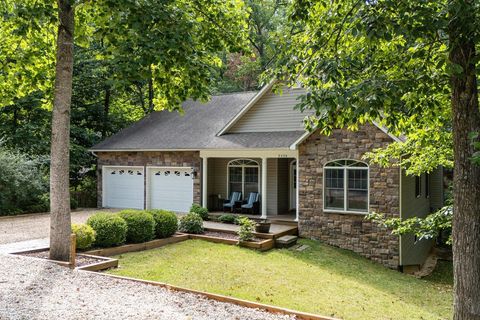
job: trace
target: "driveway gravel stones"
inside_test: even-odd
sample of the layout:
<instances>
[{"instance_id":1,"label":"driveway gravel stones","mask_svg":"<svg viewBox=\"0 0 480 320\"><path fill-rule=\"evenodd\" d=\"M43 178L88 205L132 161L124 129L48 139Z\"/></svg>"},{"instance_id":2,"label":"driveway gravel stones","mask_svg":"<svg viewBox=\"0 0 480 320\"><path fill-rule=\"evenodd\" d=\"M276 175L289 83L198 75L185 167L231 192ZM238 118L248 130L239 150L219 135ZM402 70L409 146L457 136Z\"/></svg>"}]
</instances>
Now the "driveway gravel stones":
<instances>
[{"instance_id":1,"label":"driveway gravel stones","mask_svg":"<svg viewBox=\"0 0 480 320\"><path fill-rule=\"evenodd\" d=\"M49 237L50 223L50 214L26 214L28 215L6 216L0 217L0 244L4 244L36 239L44 239ZM89 216L96 212L102 211L103 212L113 212L120 211L117 209L80 209L71 212L72 223L83 223L87 220Z\"/></svg>"},{"instance_id":2,"label":"driveway gravel stones","mask_svg":"<svg viewBox=\"0 0 480 320\"><path fill-rule=\"evenodd\" d=\"M31 319L60 319L64 320L75 319L203 319L239 320L243 319L256 320L279 320L296 319L290 316L274 314L259 310L211 300L195 294L172 291L158 287L81 271L74 271L48 262L21 256L0 255L0 319L4 320Z\"/></svg>"}]
</instances>

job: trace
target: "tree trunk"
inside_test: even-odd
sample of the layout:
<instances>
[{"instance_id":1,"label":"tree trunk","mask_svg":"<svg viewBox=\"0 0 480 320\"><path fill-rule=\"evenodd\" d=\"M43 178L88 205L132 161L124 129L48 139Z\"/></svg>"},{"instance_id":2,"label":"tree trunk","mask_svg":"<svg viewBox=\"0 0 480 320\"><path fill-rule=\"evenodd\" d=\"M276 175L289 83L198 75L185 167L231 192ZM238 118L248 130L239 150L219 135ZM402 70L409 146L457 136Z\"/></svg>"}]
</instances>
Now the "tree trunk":
<instances>
[{"instance_id":1,"label":"tree trunk","mask_svg":"<svg viewBox=\"0 0 480 320\"><path fill-rule=\"evenodd\" d=\"M58 8L59 22L57 39L56 70L54 101L52 117L51 157L50 174L50 206L51 210L50 235L50 259L69 261L70 246L69 242L71 230L69 181L69 146L70 124L70 109L72 93L73 53L74 13L74 9L70 0L58 0Z\"/></svg>"},{"instance_id":2,"label":"tree trunk","mask_svg":"<svg viewBox=\"0 0 480 320\"><path fill-rule=\"evenodd\" d=\"M454 276L454 320L467 320L480 319L480 168L471 161L474 149L468 135L473 132L480 132L480 113L478 99L477 83L474 58L475 54L475 44L471 38L471 33L468 27L476 16L468 17L475 11L471 3L467 1L461 1L462 10L458 10L459 1L452 4L458 7L452 9L450 29L451 48L449 58L451 63L461 66L463 69L463 73L454 73L451 77L452 94L451 101L453 121L454 145L454 189L453 244Z\"/></svg>"},{"instance_id":3,"label":"tree trunk","mask_svg":"<svg viewBox=\"0 0 480 320\"><path fill-rule=\"evenodd\" d=\"M104 106L103 115L102 134L102 138L105 138L107 134L109 112L110 104L110 100L111 92L110 87L106 87L105 92Z\"/></svg>"},{"instance_id":4,"label":"tree trunk","mask_svg":"<svg viewBox=\"0 0 480 320\"><path fill-rule=\"evenodd\" d=\"M149 66L149 73L150 75L148 81L148 96L149 102L148 113L149 113L153 112L154 108L153 98L154 98L153 78L153 76L151 66Z\"/></svg>"}]
</instances>

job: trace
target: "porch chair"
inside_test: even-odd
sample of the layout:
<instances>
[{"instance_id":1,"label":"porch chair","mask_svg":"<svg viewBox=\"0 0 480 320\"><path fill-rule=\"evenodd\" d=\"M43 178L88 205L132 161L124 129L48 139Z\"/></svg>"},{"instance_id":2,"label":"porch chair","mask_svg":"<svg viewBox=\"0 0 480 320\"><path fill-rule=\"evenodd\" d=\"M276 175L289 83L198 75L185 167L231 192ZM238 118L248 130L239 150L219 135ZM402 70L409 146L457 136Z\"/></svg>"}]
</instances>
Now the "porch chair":
<instances>
[{"instance_id":1,"label":"porch chair","mask_svg":"<svg viewBox=\"0 0 480 320\"><path fill-rule=\"evenodd\" d=\"M229 212L234 212L236 205L241 198L241 192L232 192L232 193L229 199L225 200L223 206L223 211L226 212L227 208Z\"/></svg>"},{"instance_id":2,"label":"porch chair","mask_svg":"<svg viewBox=\"0 0 480 320\"><path fill-rule=\"evenodd\" d=\"M249 195L248 200L244 202L245 203L241 205L241 210L243 214L245 212L253 214L258 214L259 212L259 193L257 192L251 192Z\"/></svg>"}]
</instances>

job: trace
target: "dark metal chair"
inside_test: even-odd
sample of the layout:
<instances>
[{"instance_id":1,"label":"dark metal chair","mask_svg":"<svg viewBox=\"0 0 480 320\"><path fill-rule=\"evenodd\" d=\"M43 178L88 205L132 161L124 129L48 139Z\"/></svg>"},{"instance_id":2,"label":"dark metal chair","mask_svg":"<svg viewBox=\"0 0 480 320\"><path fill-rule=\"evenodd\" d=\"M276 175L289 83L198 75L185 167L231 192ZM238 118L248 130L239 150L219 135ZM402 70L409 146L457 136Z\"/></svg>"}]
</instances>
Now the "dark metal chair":
<instances>
[{"instance_id":1,"label":"dark metal chair","mask_svg":"<svg viewBox=\"0 0 480 320\"><path fill-rule=\"evenodd\" d=\"M245 212L253 214L258 214L259 212L259 193L257 192L251 192L249 195L248 200L241 205L241 210L243 214L244 210Z\"/></svg>"},{"instance_id":2,"label":"dark metal chair","mask_svg":"<svg viewBox=\"0 0 480 320\"><path fill-rule=\"evenodd\" d=\"M232 192L232 193L229 199L224 201L223 207L223 211L226 212L227 208L229 212L234 212L237 202L240 201L241 197L241 192Z\"/></svg>"}]
</instances>

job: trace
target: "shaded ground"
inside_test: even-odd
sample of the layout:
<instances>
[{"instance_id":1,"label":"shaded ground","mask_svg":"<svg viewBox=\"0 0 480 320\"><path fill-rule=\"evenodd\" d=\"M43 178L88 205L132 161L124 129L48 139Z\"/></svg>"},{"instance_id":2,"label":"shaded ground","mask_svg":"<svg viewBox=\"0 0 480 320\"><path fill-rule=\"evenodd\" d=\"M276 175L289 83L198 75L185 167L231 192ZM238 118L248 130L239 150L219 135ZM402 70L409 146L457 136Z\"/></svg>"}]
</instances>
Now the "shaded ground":
<instances>
[{"instance_id":1,"label":"shaded ground","mask_svg":"<svg viewBox=\"0 0 480 320\"><path fill-rule=\"evenodd\" d=\"M190 240L157 249L117 256L120 260L120 268L108 272L120 275L164 282L183 287L232 296L240 298L318 314L348 319L450 319L452 315L452 263L441 263L439 269L429 278L419 279L386 268L351 252L324 245L317 241L300 240L301 244L310 245L309 249L301 252L284 249L267 251L263 253L239 247L207 242L199 240Z\"/></svg>"},{"instance_id":2,"label":"shaded ground","mask_svg":"<svg viewBox=\"0 0 480 320\"><path fill-rule=\"evenodd\" d=\"M0 319L11 320L24 319L35 320L60 319L65 320L76 319L169 319L193 319L205 320L209 319L228 320L281 320L294 319L286 316L275 315L255 309L246 308L227 303L223 303L207 299L197 295L172 291L166 289L103 276L98 274L81 271L75 271L43 261L25 257L0 255Z\"/></svg>"}]
</instances>

